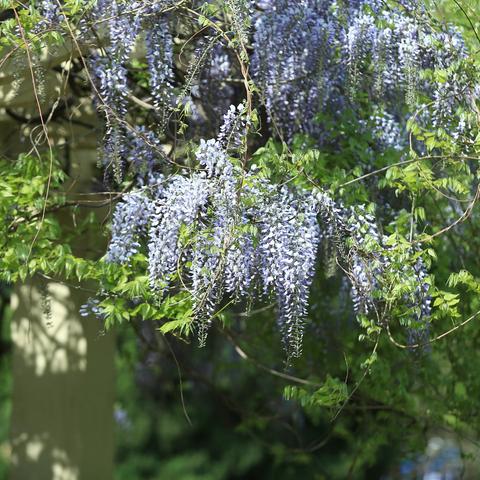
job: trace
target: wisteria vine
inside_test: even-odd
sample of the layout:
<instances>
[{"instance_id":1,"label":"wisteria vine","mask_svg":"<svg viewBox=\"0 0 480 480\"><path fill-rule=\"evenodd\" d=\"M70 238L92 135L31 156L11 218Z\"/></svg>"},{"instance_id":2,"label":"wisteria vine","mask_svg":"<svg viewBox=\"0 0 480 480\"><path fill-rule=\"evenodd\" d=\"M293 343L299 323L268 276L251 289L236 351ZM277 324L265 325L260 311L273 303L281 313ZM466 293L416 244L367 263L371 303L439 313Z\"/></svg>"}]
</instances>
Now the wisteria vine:
<instances>
[{"instance_id":1,"label":"wisteria vine","mask_svg":"<svg viewBox=\"0 0 480 480\"><path fill-rule=\"evenodd\" d=\"M248 122L243 105L227 111L218 138L201 142L195 154L201 170L188 175L176 174L167 179L160 175L153 179L153 184L126 195L116 208L107 260L126 264L142 245L146 249L151 290L160 298L177 284L189 290L193 300L194 321L202 345L205 341L207 330L223 301L253 301L257 298L275 298L277 309L277 322L287 353L293 357L300 356L310 289L322 241L339 245L339 257L351 283L353 305L357 314L367 314L376 308L375 291L380 288L385 268L389 267L387 259L388 250L372 216L360 208L346 208L336 203L323 190L311 191L273 184L253 167L246 174L228 153L229 146L241 145ZM419 276L419 297L414 304L428 323L429 302L422 282L426 275L423 265L417 262L410 272L402 272ZM366 248L368 242L375 247Z\"/></svg>"},{"instance_id":2,"label":"wisteria vine","mask_svg":"<svg viewBox=\"0 0 480 480\"><path fill-rule=\"evenodd\" d=\"M422 4L414 0L389 1L375 0L268 0L262 1L228 0L218 9L216 4L165 0L153 2L98 0L86 16L96 27L93 32L99 40L88 56L96 105L105 120L101 162L120 185L130 170L140 187L123 195L113 214L112 237L106 256L107 262L127 265L138 252L147 255L149 287L159 300L178 288L191 293L194 322L202 345L212 320L225 303L275 298L277 321L286 351L293 357L300 355L311 284L323 251L340 266L350 282L354 313L374 317L380 325L384 320L379 312L391 307L382 295L392 277L412 279L402 298L417 327L426 332L431 312L430 283L425 260L412 246L406 263L392 258L396 250L390 238L382 232L373 213L361 205L345 206L322 188L273 181L263 169L251 164L251 152L262 143L259 133L279 139L289 149L298 134L307 135L317 148L340 148L334 126L347 114L355 129L369 133L372 162L376 154L390 150L398 154L414 148L406 126L412 120L457 139L469 129L471 117L462 112L473 105L480 91L463 70L468 51L458 30L431 20ZM58 5L44 0L36 4L47 25L64 21ZM84 38L89 40L88 20L79 27ZM424 144L418 144L419 151L426 152Z\"/></svg>"}]
</instances>

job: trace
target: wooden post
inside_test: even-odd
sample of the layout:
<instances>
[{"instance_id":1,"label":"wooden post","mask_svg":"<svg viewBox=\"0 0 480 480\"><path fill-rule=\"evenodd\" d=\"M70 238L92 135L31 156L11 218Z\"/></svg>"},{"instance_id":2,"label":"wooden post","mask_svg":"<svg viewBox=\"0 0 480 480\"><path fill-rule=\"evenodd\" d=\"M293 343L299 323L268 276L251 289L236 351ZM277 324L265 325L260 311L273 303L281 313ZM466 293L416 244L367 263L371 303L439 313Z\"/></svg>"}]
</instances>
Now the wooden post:
<instances>
[{"instance_id":1,"label":"wooden post","mask_svg":"<svg viewBox=\"0 0 480 480\"><path fill-rule=\"evenodd\" d=\"M113 355L114 345L112 334L101 335L101 324L93 318L81 318L78 312L79 306L89 297L86 293L58 283L48 283L48 298L44 295L38 281L17 287L12 299L12 306L15 310L12 321L13 359L13 407L11 423L11 480L108 480L113 478L113 405L115 392ZM52 314L50 321L44 314L44 298L48 299Z\"/></svg>"},{"instance_id":2,"label":"wooden post","mask_svg":"<svg viewBox=\"0 0 480 480\"><path fill-rule=\"evenodd\" d=\"M48 295L43 294L45 279L39 278L16 287L12 298L13 388L11 428L11 480L109 480L113 478L113 408L115 393L114 366L114 338L112 333L102 334L103 325L96 318L79 316L79 308L93 294L61 281L47 283ZM6 108L34 118L39 115L27 61L20 51L8 60L0 73L0 142L4 147L2 154L12 157L31 146L18 141L26 135L22 129L32 127L19 124L7 114ZM69 151L68 172L71 183L64 189L69 192L90 192L96 161L97 132L87 125L95 125L97 117L90 102L80 102L69 114L71 118L82 119L83 125L49 123L49 139L54 146L64 145L64 152ZM43 73L37 87L41 92L42 111L49 111L59 97L67 97L69 92L63 75L53 69L77 54L68 41L62 47L45 49L37 55L35 69L41 68ZM75 254L98 257L104 242L98 232L89 237L81 236L73 247ZM75 228L75 220L81 221L82 211L60 213L61 223L68 229ZM45 316L44 299L50 302L51 320ZM45 150L48 143L42 142L37 148Z\"/></svg>"}]
</instances>

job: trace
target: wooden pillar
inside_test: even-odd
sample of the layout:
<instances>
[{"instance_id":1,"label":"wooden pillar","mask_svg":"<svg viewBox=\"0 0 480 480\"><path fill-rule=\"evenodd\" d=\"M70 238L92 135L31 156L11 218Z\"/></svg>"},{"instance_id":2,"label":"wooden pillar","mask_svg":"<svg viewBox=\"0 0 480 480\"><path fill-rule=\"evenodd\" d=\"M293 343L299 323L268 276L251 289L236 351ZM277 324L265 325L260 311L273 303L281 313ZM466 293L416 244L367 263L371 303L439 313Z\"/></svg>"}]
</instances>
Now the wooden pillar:
<instances>
[{"instance_id":1,"label":"wooden pillar","mask_svg":"<svg viewBox=\"0 0 480 480\"><path fill-rule=\"evenodd\" d=\"M17 287L12 299L14 313L12 321L13 359L13 407L11 423L11 480L109 480L113 478L113 405L115 392L113 355L114 351L113 334L101 334L101 323L90 317L82 319L77 310L89 295L58 283L48 283L49 298L52 315L50 321L44 314L42 289L37 282Z\"/></svg>"},{"instance_id":2,"label":"wooden pillar","mask_svg":"<svg viewBox=\"0 0 480 480\"><path fill-rule=\"evenodd\" d=\"M11 327L13 348L12 368L13 380L11 431L11 457L10 480L111 480L113 476L114 434L113 406L115 397L114 336L112 332L103 333L103 323L91 315L85 318L79 315L79 309L94 292L81 286L60 282L48 282L45 297L45 280L40 278L16 287L12 299L13 314ZM65 187L71 194L90 191L97 156L94 132L87 137L82 130L78 135L70 135L71 155L70 184ZM97 258L105 249L105 241L97 230L77 238L72 248L76 255ZM67 231L75 228L71 211L61 211L58 218ZM45 315L45 298L50 302L51 319ZM78 222L87 211L81 210L75 213ZM103 220L106 212L95 210Z\"/></svg>"},{"instance_id":3,"label":"wooden pillar","mask_svg":"<svg viewBox=\"0 0 480 480\"><path fill-rule=\"evenodd\" d=\"M80 307L92 293L58 282L48 282L48 297L52 314L50 321L44 314L42 290L44 279L36 279L16 287L12 299L13 315L11 327L13 348L12 369L13 380L11 430L11 457L10 480L111 480L113 476L114 433L113 408L115 393L114 360L114 339L112 333L102 334L103 324L93 317L82 318L79 314ZM69 184L64 187L69 194L76 192L91 192L92 179L95 175L97 133L87 124L95 125L96 117L93 107L90 102L80 102L68 115L83 121L84 125L49 124L50 139L55 147L65 145L60 151L69 153L68 164ZM30 144L18 142L26 135L24 129L5 113L5 108L27 112L33 117L39 115L26 60L21 65L21 52L9 59L0 73L0 142L5 147L3 153L13 158L21 151L30 149ZM71 57L68 40L61 48L43 49L36 62L42 67L42 110L48 111L60 95L68 97L68 88L62 75L52 68ZM72 247L75 254L97 259L104 248L105 239L100 236L100 228L89 236L81 236ZM58 213L61 222L67 229L75 228L75 220L81 221L83 210L73 213L66 210Z\"/></svg>"}]
</instances>

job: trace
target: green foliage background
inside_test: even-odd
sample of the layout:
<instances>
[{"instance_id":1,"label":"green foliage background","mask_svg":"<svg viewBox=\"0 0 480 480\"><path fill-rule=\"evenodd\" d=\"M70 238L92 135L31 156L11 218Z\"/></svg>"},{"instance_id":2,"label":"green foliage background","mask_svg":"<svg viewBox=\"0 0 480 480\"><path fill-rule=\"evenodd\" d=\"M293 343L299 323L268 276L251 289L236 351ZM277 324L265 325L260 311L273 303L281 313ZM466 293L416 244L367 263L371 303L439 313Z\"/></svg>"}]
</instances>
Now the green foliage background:
<instances>
[{"instance_id":1,"label":"green foliage background","mask_svg":"<svg viewBox=\"0 0 480 480\"><path fill-rule=\"evenodd\" d=\"M459 442L477 440L479 430L480 366L480 330L476 319L427 348L414 351L395 347L391 340L406 343L400 325L393 325L391 333L380 335L379 325L366 318L356 322L339 278L329 276L332 265L323 265L314 283L315 298L305 340L305 355L287 370L270 306L258 305L247 318L245 304L221 311L206 348L200 350L189 335L189 303L176 296L159 306L152 301L145 276L131 273L145 267L145 255L137 255L131 270L75 255L74 235L100 230L97 220L89 215L75 231L58 220L56 212L70 207L62 189L65 181L60 150L40 161L32 155L0 160L0 237L1 241L0 276L6 286L38 272L75 281L97 281L115 294L103 304L110 316L107 327L116 325L117 341L117 479L145 479L217 480L238 478L285 479L373 479L389 473L393 479L401 461L423 453L429 435L439 432L454 436ZM458 159L462 146L440 131L423 131L412 121L409 127L412 135L424 142L432 155L439 152L446 157L441 163L429 158L387 168L383 177L356 182L365 172L356 166L362 160L372 139L355 131L347 115L336 129L344 142L341 159L334 150L315 151L306 138L298 137L289 153L281 143L270 141L252 156L262 173L272 178L293 178L299 186L306 180L298 172L320 179L348 204L364 202L372 209L387 198L402 214L384 228L396 245L391 261L406 262L407 239L413 220L418 227L445 225L448 203L439 190L467 199L479 173ZM434 292L434 334L444 333L480 310L479 218L476 210L457 228L435 238L422 237L438 288ZM443 1L434 13L461 26L473 52L479 49L480 6L475 0ZM10 387L8 347L0 350L0 478L4 475ZM387 302L403 296L412 287L392 276ZM0 346L8 344L7 293L2 296ZM374 159L374 167L380 169L400 162L399 153L392 150ZM51 160L54 167L48 204L43 204ZM470 75L477 75L478 59L464 66ZM480 143L477 137L469 153L478 154ZM143 300L133 305L132 298Z\"/></svg>"}]
</instances>

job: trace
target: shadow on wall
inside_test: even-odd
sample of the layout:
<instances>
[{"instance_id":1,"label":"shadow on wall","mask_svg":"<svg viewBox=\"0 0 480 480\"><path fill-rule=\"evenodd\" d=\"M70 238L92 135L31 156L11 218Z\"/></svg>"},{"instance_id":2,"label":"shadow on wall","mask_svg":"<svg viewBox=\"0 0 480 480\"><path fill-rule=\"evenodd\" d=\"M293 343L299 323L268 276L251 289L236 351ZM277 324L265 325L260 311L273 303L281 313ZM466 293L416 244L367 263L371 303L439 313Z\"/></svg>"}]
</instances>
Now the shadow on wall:
<instances>
[{"instance_id":1,"label":"shadow on wall","mask_svg":"<svg viewBox=\"0 0 480 480\"><path fill-rule=\"evenodd\" d=\"M11 329L14 348L12 362L13 381L11 431L11 465L10 479L15 480L60 480L95 479L110 480L113 476L113 407L115 391L113 357L114 351L113 334L101 334L101 326L96 319L81 317L78 312L87 295L82 291L71 289L59 283L49 283L46 296L40 281L17 287L12 297L13 315Z\"/></svg>"}]
</instances>

